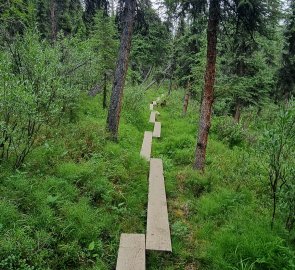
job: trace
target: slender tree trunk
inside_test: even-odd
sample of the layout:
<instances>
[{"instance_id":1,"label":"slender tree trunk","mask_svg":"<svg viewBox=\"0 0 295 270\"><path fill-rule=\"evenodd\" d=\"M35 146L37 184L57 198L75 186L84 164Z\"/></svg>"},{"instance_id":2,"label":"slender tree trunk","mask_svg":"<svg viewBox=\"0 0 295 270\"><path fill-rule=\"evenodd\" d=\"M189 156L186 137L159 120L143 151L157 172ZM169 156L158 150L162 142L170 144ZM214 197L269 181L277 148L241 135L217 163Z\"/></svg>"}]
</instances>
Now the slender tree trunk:
<instances>
[{"instance_id":1,"label":"slender tree trunk","mask_svg":"<svg viewBox=\"0 0 295 270\"><path fill-rule=\"evenodd\" d=\"M123 21L123 27L118 55L113 86L110 105L109 108L107 120L107 129L112 135L113 139L117 140L118 136L118 130L122 105L123 90L124 88L126 75L127 73L129 58L132 36L135 14L135 10L136 4L135 0L124 0Z\"/></svg>"},{"instance_id":2,"label":"slender tree trunk","mask_svg":"<svg viewBox=\"0 0 295 270\"><path fill-rule=\"evenodd\" d=\"M172 76L170 76L169 81L169 86L168 95L171 95L172 89Z\"/></svg>"},{"instance_id":3,"label":"slender tree trunk","mask_svg":"<svg viewBox=\"0 0 295 270\"><path fill-rule=\"evenodd\" d=\"M196 151L194 168L199 170L204 171L208 136L211 124L212 107L214 96L214 89L216 69L217 42L217 37L219 22L220 9L220 5L219 0L210 0L209 15L208 25L207 32L207 63L205 75L205 83L203 97L201 107L201 112L199 126L198 138L196 147Z\"/></svg>"},{"instance_id":4,"label":"slender tree trunk","mask_svg":"<svg viewBox=\"0 0 295 270\"><path fill-rule=\"evenodd\" d=\"M57 7L56 0L51 0L50 12L51 24L51 36L52 42L55 42L57 38L57 18L56 14L57 10L56 9Z\"/></svg>"},{"instance_id":5,"label":"slender tree trunk","mask_svg":"<svg viewBox=\"0 0 295 270\"><path fill-rule=\"evenodd\" d=\"M145 88L145 92L146 91L154 85L154 84L158 81L154 80Z\"/></svg>"},{"instance_id":6,"label":"slender tree trunk","mask_svg":"<svg viewBox=\"0 0 295 270\"><path fill-rule=\"evenodd\" d=\"M234 120L237 125L240 121L241 113L242 106L240 102L238 101L235 108Z\"/></svg>"},{"instance_id":7,"label":"slender tree trunk","mask_svg":"<svg viewBox=\"0 0 295 270\"><path fill-rule=\"evenodd\" d=\"M107 75L108 74L104 73L104 79L103 94L103 109L106 109L107 107Z\"/></svg>"},{"instance_id":8,"label":"slender tree trunk","mask_svg":"<svg viewBox=\"0 0 295 270\"><path fill-rule=\"evenodd\" d=\"M153 67L154 66L151 66L144 79L141 84L144 84L148 79L152 71Z\"/></svg>"},{"instance_id":9,"label":"slender tree trunk","mask_svg":"<svg viewBox=\"0 0 295 270\"><path fill-rule=\"evenodd\" d=\"M273 207L272 218L271 225L271 229L273 229L274 225L275 218L276 214L277 198L276 189L273 193Z\"/></svg>"},{"instance_id":10,"label":"slender tree trunk","mask_svg":"<svg viewBox=\"0 0 295 270\"><path fill-rule=\"evenodd\" d=\"M185 94L183 108L183 115L186 115L189 102L190 95L189 92Z\"/></svg>"},{"instance_id":11,"label":"slender tree trunk","mask_svg":"<svg viewBox=\"0 0 295 270\"><path fill-rule=\"evenodd\" d=\"M115 15L115 9L114 0L110 0L110 2L111 16L114 17Z\"/></svg>"}]
</instances>

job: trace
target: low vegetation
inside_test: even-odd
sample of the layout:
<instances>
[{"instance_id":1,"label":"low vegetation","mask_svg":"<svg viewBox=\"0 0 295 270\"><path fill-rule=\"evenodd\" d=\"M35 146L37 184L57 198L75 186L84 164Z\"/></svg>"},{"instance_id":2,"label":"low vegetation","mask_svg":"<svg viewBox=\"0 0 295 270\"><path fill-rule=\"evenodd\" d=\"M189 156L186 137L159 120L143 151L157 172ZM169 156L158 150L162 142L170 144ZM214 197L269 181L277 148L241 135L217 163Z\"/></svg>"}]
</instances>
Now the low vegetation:
<instances>
[{"instance_id":1,"label":"low vegetation","mask_svg":"<svg viewBox=\"0 0 295 270\"><path fill-rule=\"evenodd\" d=\"M158 119L162 125L162 136L153 141L152 156L163 159L173 253L147 252L147 270L295 270L295 56L295 2L275 0L214 0L160 1L159 11L149 0L119 0L117 4L110 0L23 0L11 1L5 0L0 3L0 270L49 270L53 269L106 270L115 269L121 233L145 233L147 208L149 164L139 155L144 132L155 128L148 122L150 113L149 103L161 96Z\"/></svg>"}]
</instances>

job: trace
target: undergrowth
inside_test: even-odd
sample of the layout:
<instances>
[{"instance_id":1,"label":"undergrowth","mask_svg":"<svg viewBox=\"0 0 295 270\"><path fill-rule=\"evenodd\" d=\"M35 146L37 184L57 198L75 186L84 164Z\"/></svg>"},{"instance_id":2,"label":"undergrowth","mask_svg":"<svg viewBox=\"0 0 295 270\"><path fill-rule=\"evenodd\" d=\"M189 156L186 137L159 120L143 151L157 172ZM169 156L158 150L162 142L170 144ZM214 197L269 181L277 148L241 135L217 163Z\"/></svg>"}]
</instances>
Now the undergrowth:
<instances>
[{"instance_id":1,"label":"undergrowth","mask_svg":"<svg viewBox=\"0 0 295 270\"><path fill-rule=\"evenodd\" d=\"M120 143L109 142L105 129L106 112L101 107L101 97L91 98L81 95L79 106L71 123L61 125L59 129L43 129L39 139L38 146L30 155L21 169L14 171L6 163L0 169L0 270L79 269L107 270L115 269L120 233L145 233L148 186L148 164L139 155L144 131L154 129L149 122L149 103L163 93L164 89L149 92L137 91L129 87L126 91L120 129ZM196 139L198 103L191 100L186 117L182 115L182 101L184 93L175 90L171 96L165 96L166 106L156 108L160 113L158 119L162 124L162 137L153 140L153 156L163 159L173 253L169 254L148 251L147 256L147 269L154 270L200 270L288 270L295 269L294 251L291 238L278 221L272 231L270 227L271 207L266 172L260 157L252 146L256 144L259 127L232 126L231 119L214 117L208 148L205 174L201 174L192 169Z\"/></svg>"}]
</instances>

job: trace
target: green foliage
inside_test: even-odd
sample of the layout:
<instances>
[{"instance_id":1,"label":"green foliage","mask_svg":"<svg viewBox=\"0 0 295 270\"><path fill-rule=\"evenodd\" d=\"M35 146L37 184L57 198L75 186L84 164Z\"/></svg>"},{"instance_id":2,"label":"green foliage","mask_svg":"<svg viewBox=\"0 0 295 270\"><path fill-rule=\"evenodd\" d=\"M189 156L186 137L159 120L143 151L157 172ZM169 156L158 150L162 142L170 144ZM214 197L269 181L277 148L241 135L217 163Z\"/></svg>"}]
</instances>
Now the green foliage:
<instances>
[{"instance_id":1,"label":"green foliage","mask_svg":"<svg viewBox=\"0 0 295 270\"><path fill-rule=\"evenodd\" d=\"M212 132L213 132L217 135L218 139L228 144L231 148L235 146L243 146L247 138L246 136L246 132L240 124L236 124L230 117L220 117L215 120L212 128Z\"/></svg>"},{"instance_id":2,"label":"green foliage","mask_svg":"<svg viewBox=\"0 0 295 270\"><path fill-rule=\"evenodd\" d=\"M9 42L15 35L24 33L26 27L30 27L34 26L34 5L33 1L19 0L11 1L5 0L0 2L0 29L1 33L0 35L1 39L0 44L5 40Z\"/></svg>"},{"instance_id":3,"label":"green foliage","mask_svg":"<svg viewBox=\"0 0 295 270\"><path fill-rule=\"evenodd\" d=\"M295 220L294 213L294 201L293 196L294 188L295 144L295 109L294 102L292 99L289 104L282 108L278 114L277 121L268 127L263 138L263 152L267 157L266 165L269 177L269 181L272 194L273 203L273 207L272 226L276 215L277 202L282 199L284 217L286 215L286 227L291 231L294 227Z\"/></svg>"},{"instance_id":4,"label":"green foliage","mask_svg":"<svg viewBox=\"0 0 295 270\"><path fill-rule=\"evenodd\" d=\"M145 127L147 122L148 114L143 112L145 108L147 108L146 102L144 94L144 90L140 88L131 87L127 87L125 90L124 96L123 111L125 118L127 122L128 123L132 124L138 128Z\"/></svg>"},{"instance_id":5,"label":"green foliage","mask_svg":"<svg viewBox=\"0 0 295 270\"><path fill-rule=\"evenodd\" d=\"M197 118L195 114L196 102L192 99L186 118L181 117L182 97L182 91L175 92L167 99L168 106L160 110L161 116L163 138L159 141L153 141L153 154L163 157L164 163L166 188L169 210L169 215L174 252L171 257L153 256L148 258L149 265L163 265L164 269L183 269L191 267L210 270L245 269L286 269L290 270L294 268L294 249L289 237L293 238L293 234L288 235L284 228L282 216L278 214L276 227L272 231L270 226L271 208L269 200L268 181L268 173L265 169L264 164L265 155L261 157L256 151L261 143L259 135L256 139L258 143L250 143L249 138L256 131L262 132L263 127L262 123L253 123L257 114L256 110L245 113L249 126L236 125L230 117L214 117L212 130L207 151L207 170L203 175L191 168L192 160L188 159L184 163L179 163L177 152L184 151L193 157L195 146L195 125ZM272 106L263 111L260 119L266 125L277 122L277 106ZM229 147L229 141L233 146L237 145L243 147Z\"/></svg>"},{"instance_id":6,"label":"green foliage","mask_svg":"<svg viewBox=\"0 0 295 270\"><path fill-rule=\"evenodd\" d=\"M168 64L165 60L168 60L168 51L171 35L159 16L156 11L152 8L151 3L147 1L146 3L141 3L144 14L144 18L145 24L141 27L136 28L134 32L132 42L132 46L130 58L130 71L129 71L132 83L134 84L143 82L146 78L147 75L152 75L148 72L152 71L152 74L158 82L160 77L164 75L160 73L163 71L161 70L166 68Z\"/></svg>"},{"instance_id":7,"label":"green foliage","mask_svg":"<svg viewBox=\"0 0 295 270\"><path fill-rule=\"evenodd\" d=\"M290 1L290 7L288 11L286 28L284 34L285 38L285 42L284 49L282 53L282 65L278 73L278 92L275 93L275 96L278 100L289 99L295 94L295 82L294 78L295 68L295 14L295 5L294 1Z\"/></svg>"},{"instance_id":8,"label":"green foliage","mask_svg":"<svg viewBox=\"0 0 295 270\"><path fill-rule=\"evenodd\" d=\"M38 145L34 152L27 159L22 171L0 170L1 183L0 188L1 195L0 206L0 264L2 270L21 269L66 269L70 267L80 269L112 269L115 265L120 233L124 231L131 232L135 231L144 232L147 187L146 178L148 167L138 154L142 140L142 132L130 124L125 124L122 130L124 135L119 144L107 141L104 129L104 112L94 99L81 95L75 123L63 123L62 127L53 126L44 144ZM128 135L131 131L134 136L130 139ZM97 114L102 116L98 121ZM37 136L43 136L43 132Z\"/></svg>"},{"instance_id":9,"label":"green foliage","mask_svg":"<svg viewBox=\"0 0 295 270\"><path fill-rule=\"evenodd\" d=\"M104 72L112 73L115 66L116 59L118 47L117 33L115 28L114 19L110 17L104 16L102 12L98 12L94 18L94 25L90 41L93 52L96 52L98 57L98 61L100 69Z\"/></svg>"},{"instance_id":10,"label":"green foliage","mask_svg":"<svg viewBox=\"0 0 295 270\"><path fill-rule=\"evenodd\" d=\"M0 89L0 127L1 131L0 144L2 145L1 154L1 161L13 159L15 167L19 167L23 162L25 158L35 146L37 140L37 136L41 129L56 125L59 121L60 117L64 117L71 113L74 109L77 96L77 89L69 84L62 76L61 55L59 47L53 48L45 42L39 42L37 34L28 32L23 38L19 38L15 43L10 45L10 52L1 52L1 75L2 85Z\"/></svg>"}]
</instances>

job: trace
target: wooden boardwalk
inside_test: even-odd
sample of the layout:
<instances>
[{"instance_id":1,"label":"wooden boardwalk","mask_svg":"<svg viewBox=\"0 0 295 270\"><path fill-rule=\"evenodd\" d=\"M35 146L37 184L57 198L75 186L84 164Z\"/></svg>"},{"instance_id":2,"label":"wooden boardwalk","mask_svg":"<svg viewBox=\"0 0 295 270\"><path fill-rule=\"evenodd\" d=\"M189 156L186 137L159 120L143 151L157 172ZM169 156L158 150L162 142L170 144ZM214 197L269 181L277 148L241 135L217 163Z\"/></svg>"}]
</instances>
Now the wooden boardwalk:
<instances>
[{"instance_id":1,"label":"wooden boardwalk","mask_svg":"<svg viewBox=\"0 0 295 270\"><path fill-rule=\"evenodd\" d=\"M149 161L150 160L152 144L152 139L153 133L149 131L145 131L141 150L140 155L142 157Z\"/></svg>"},{"instance_id":2,"label":"wooden boardwalk","mask_svg":"<svg viewBox=\"0 0 295 270\"><path fill-rule=\"evenodd\" d=\"M117 263L116 270L145 270L145 235L143 234L121 234L119 250L117 261Z\"/></svg>"},{"instance_id":3,"label":"wooden boardwalk","mask_svg":"<svg viewBox=\"0 0 295 270\"><path fill-rule=\"evenodd\" d=\"M161 123L159 122L155 122L153 134L153 137L160 138L161 136Z\"/></svg>"},{"instance_id":4,"label":"wooden boardwalk","mask_svg":"<svg viewBox=\"0 0 295 270\"><path fill-rule=\"evenodd\" d=\"M168 214L166 196L164 179L163 172L163 165L161 159L156 159L152 158L150 161L149 188L148 202L147 219L146 244L146 249L151 250L172 251Z\"/></svg>"},{"instance_id":5,"label":"wooden boardwalk","mask_svg":"<svg viewBox=\"0 0 295 270\"><path fill-rule=\"evenodd\" d=\"M153 132L149 131L145 131L142 145L140 155L148 161L150 161L149 186L147 217L146 236L143 234L121 234L116 270L145 270L145 254L146 250L169 251L171 253L172 249L167 204L163 171L163 163L161 159L151 158L152 142L153 137L157 138L161 137L161 122L157 122L156 118L160 113L154 110L154 108L160 100L159 98L150 105L150 110L151 112L149 122L154 123L154 128Z\"/></svg>"}]
</instances>

